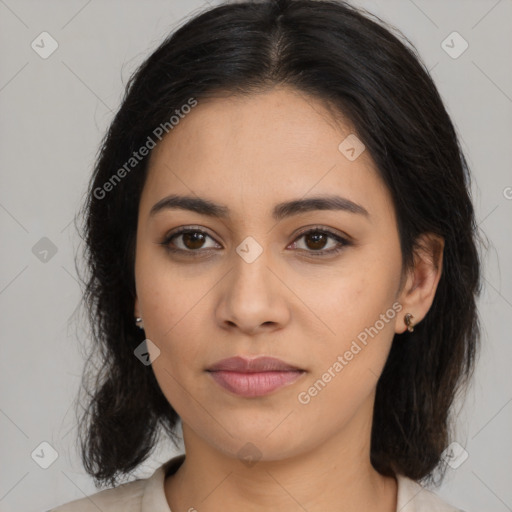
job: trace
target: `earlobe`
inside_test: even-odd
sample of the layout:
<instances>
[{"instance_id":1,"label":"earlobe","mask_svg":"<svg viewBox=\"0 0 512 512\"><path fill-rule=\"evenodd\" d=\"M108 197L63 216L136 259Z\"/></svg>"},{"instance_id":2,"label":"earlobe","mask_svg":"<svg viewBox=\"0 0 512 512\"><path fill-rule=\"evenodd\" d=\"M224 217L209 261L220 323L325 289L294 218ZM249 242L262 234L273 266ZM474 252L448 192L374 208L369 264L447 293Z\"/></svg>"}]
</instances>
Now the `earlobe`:
<instances>
[{"instance_id":1,"label":"earlobe","mask_svg":"<svg viewBox=\"0 0 512 512\"><path fill-rule=\"evenodd\" d=\"M412 314L408 313L406 313L404 317L404 321L407 327L407 330L410 332L414 332L414 317Z\"/></svg>"},{"instance_id":2,"label":"earlobe","mask_svg":"<svg viewBox=\"0 0 512 512\"><path fill-rule=\"evenodd\" d=\"M143 330L144 328L143 319L140 311L138 302L138 298L136 296L134 307L134 322L137 326L138 328Z\"/></svg>"}]
</instances>

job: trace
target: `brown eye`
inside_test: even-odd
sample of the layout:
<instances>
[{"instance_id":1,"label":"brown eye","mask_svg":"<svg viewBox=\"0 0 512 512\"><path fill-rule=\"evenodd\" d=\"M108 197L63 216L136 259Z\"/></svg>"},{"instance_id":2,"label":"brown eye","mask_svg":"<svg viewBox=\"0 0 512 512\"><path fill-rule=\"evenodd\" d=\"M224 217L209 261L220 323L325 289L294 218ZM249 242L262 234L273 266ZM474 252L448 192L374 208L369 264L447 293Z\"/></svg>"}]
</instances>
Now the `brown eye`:
<instances>
[{"instance_id":1,"label":"brown eye","mask_svg":"<svg viewBox=\"0 0 512 512\"><path fill-rule=\"evenodd\" d=\"M323 249L327 242L330 237L324 233L318 232L311 232L304 236L307 245L309 249L319 250Z\"/></svg>"},{"instance_id":2,"label":"brown eye","mask_svg":"<svg viewBox=\"0 0 512 512\"><path fill-rule=\"evenodd\" d=\"M222 249L209 234L202 230L189 227L184 227L170 234L160 243L171 253L177 253L189 256L204 256L211 255L213 249ZM326 229L314 228L300 234L292 244L292 248L300 250L308 255L319 256L336 254L352 243L347 239ZM214 245L206 246L208 238L213 241ZM303 247L298 241L304 238Z\"/></svg>"},{"instance_id":3,"label":"brown eye","mask_svg":"<svg viewBox=\"0 0 512 512\"><path fill-rule=\"evenodd\" d=\"M294 246L314 256L331 255L335 254L342 250L346 246L351 245L350 241L340 236L325 229L314 228L302 233L293 244ZM300 247L298 240L302 239L304 239L304 247ZM329 244L330 239L333 242L330 248L325 249Z\"/></svg>"},{"instance_id":4,"label":"brown eye","mask_svg":"<svg viewBox=\"0 0 512 512\"><path fill-rule=\"evenodd\" d=\"M214 241L212 237L202 230L189 228L183 228L178 231L170 234L160 243L163 245L171 252L192 253L209 252L209 249L217 248L216 244L208 246L205 245L208 239Z\"/></svg>"},{"instance_id":5,"label":"brown eye","mask_svg":"<svg viewBox=\"0 0 512 512\"><path fill-rule=\"evenodd\" d=\"M187 248L192 250L201 248L205 239L205 235L201 232L195 231L193 232L188 232L182 233L182 237L183 243Z\"/></svg>"}]
</instances>

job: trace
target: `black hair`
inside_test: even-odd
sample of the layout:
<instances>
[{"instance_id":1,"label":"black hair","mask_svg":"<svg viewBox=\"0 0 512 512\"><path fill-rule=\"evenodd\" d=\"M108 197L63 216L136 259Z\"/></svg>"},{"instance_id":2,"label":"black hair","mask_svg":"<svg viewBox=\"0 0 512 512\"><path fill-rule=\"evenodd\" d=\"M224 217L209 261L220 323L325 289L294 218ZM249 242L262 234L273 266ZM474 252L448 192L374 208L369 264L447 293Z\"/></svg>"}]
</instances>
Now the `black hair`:
<instances>
[{"instance_id":1,"label":"black hair","mask_svg":"<svg viewBox=\"0 0 512 512\"><path fill-rule=\"evenodd\" d=\"M433 233L445 239L442 273L432 306L414 331L395 335L389 357L377 385L371 442L371 463L382 475L402 474L416 480L431 477L440 466L442 451L448 446L450 434L450 412L458 391L468 384L474 368L480 336L476 299L480 291L480 265L477 244L478 233L470 193L470 173L455 130L433 81L412 44L395 29L369 13L340 0L264 0L223 4L203 11L176 29L151 53L130 78L121 105L102 142L82 212L87 273L83 298L92 327L93 341L90 358L97 357L101 366L83 374L84 389L91 377L93 389L80 423L81 454L87 471L97 484L115 485L118 477L137 468L151 454L162 430L174 440L178 416L163 394L150 366L143 365L133 354L145 337L134 323L135 278L133 273L139 199L145 182L149 154L128 167L135 152L155 137L155 128L169 125L170 118L181 106L223 94L250 95L282 85L321 100L350 123L372 158L394 201L404 270L412 265L419 234Z\"/></svg>"}]
</instances>

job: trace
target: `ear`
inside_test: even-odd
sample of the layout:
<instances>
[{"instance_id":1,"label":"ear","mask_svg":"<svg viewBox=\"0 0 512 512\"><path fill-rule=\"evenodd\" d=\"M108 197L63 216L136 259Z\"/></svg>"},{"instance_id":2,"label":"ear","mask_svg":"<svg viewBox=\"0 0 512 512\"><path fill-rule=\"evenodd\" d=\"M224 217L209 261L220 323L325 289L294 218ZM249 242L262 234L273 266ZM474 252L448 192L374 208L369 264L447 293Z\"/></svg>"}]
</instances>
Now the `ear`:
<instances>
[{"instance_id":1,"label":"ear","mask_svg":"<svg viewBox=\"0 0 512 512\"><path fill-rule=\"evenodd\" d=\"M398 300L403 307L402 311L403 315L398 316L395 325L395 333L403 333L407 328L404 319L405 314L410 313L413 317L412 321L413 325L417 325L427 314L433 302L442 271L442 266L444 250L444 239L437 235L430 233L424 233L417 239L417 247L414 252L414 266L408 273L404 284L398 296Z\"/></svg>"}]
</instances>

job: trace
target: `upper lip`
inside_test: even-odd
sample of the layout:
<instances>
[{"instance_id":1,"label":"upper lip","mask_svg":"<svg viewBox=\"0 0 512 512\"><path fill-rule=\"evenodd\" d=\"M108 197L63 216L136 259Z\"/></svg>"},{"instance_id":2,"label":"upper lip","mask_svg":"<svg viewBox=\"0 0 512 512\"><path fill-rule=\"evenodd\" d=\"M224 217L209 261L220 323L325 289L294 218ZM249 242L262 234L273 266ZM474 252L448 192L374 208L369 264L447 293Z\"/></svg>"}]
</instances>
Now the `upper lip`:
<instances>
[{"instance_id":1,"label":"upper lip","mask_svg":"<svg viewBox=\"0 0 512 512\"><path fill-rule=\"evenodd\" d=\"M286 363L278 358L263 356L251 359L239 356L236 356L220 360L206 370L209 371L230 371L248 373L275 371L297 371L302 369Z\"/></svg>"}]
</instances>

